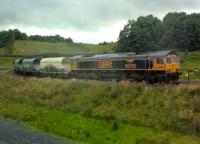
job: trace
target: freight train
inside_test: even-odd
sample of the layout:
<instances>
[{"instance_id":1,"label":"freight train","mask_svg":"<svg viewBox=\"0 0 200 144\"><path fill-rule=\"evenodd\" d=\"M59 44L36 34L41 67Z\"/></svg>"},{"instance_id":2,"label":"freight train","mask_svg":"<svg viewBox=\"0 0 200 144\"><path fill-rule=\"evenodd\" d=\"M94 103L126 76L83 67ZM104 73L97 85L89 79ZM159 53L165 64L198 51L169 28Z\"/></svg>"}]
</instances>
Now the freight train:
<instances>
[{"instance_id":1,"label":"freight train","mask_svg":"<svg viewBox=\"0 0 200 144\"><path fill-rule=\"evenodd\" d=\"M14 61L14 69L16 73L26 75L49 76L68 78L94 79L104 79L102 80L108 79L131 80L138 81L159 82L164 82L177 81L179 78L179 74L180 64L178 54L174 51L159 51L155 52L149 52L137 54L131 53L102 54L96 55L87 56L83 55L74 56L70 58L65 57L53 58L39 58L19 59Z\"/></svg>"}]
</instances>

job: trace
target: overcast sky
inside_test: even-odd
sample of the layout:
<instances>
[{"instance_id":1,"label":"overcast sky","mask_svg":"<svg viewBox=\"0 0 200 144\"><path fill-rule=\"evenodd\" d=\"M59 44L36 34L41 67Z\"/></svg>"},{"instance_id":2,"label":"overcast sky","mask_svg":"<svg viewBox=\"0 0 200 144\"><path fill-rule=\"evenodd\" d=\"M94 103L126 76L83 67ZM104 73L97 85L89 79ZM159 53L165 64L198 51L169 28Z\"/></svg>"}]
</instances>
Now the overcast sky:
<instances>
[{"instance_id":1,"label":"overcast sky","mask_svg":"<svg viewBox=\"0 0 200 144\"><path fill-rule=\"evenodd\" d=\"M59 34L65 37L71 37L74 41L79 42L96 43L104 41L116 41L118 37L120 31L129 19L135 19L139 16L152 14L162 19L165 14L169 12L179 11L183 11L189 13L200 12L200 0L0 0L0 30L6 30L10 28L17 28L22 31L27 33L29 35L35 34L46 35L52 35Z\"/></svg>"}]
</instances>

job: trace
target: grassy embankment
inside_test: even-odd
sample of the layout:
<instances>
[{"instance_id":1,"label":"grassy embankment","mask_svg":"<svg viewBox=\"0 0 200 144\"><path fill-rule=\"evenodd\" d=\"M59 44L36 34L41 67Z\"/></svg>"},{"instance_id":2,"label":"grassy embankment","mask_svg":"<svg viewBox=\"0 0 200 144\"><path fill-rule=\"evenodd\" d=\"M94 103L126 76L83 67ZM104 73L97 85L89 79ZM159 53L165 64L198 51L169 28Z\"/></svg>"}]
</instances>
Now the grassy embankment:
<instances>
[{"instance_id":1,"label":"grassy embankment","mask_svg":"<svg viewBox=\"0 0 200 144\"><path fill-rule=\"evenodd\" d=\"M180 53L181 63L181 72L184 74L180 77L183 79L187 78L185 76L189 70L190 72L190 78L193 80L199 80L200 78L200 52L196 51L197 52Z\"/></svg>"},{"instance_id":2,"label":"grassy embankment","mask_svg":"<svg viewBox=\"0 0 200 144\"><path fill-rule=\"evenodd\" d=\"M27 41L15 41L14 46L12 50L12 54L15 55L31 55L49 53L54 53L73 54L87 54L106 53L112 53L112 50L115 45L116 44L112 44L101 46L103 45L87 44L69 43L51 43L45 42ZM13 59L17 59L16 58L8 57L1 57L0 60L0 68L12 68ZM0 50L0 55L2 55L9 54L7 50L2 48Z\"/></svg>"},{"instance_id":3,"label":"grassy embankment","mask_svg":"<svg viewBox=\"0 0 200 144\"><path fill-rule=\"evenodd\" d=\"M46 79L28 78L22 78L12 77L0 72L0 114L1 116L13 119L39 130L43 131L63 137L94 144L99 143L116 143L159 144L186 144L190 143L196 144L200 143L200 139L198 135L200 131L200 86L149 86L144 84L136 85L126 82L104 82L73 80L63 80L44 78Z\"/></svg>"},{"instance_id":4,"label":"grassy embankment","mask_svg":"<svg viewBox=\"0 0 200 144\"><path fill-rule=\"evenodd\" d=\"M4 57L0 57L0 68L12 68L13 64L13 60L16 58Z\"/></svg>"},{"instance_id":5,"label":"grassy embankment","mask_svg":"<svg viewBox=\"0 0 200 144\"><path fill-rule=\"evenodd\" d=\"M46 42L28 41L15 41L12 51L12 54L15 55L30 55L48 53L55 53L74 54L84 54L103 53L111 53L113 48L115 44L103 45L105 46L100 45L90 44L72 43L52 43ZM7 54L7 51L4 49L0 49L0 54Z\"/></svg>"}]
</instances>

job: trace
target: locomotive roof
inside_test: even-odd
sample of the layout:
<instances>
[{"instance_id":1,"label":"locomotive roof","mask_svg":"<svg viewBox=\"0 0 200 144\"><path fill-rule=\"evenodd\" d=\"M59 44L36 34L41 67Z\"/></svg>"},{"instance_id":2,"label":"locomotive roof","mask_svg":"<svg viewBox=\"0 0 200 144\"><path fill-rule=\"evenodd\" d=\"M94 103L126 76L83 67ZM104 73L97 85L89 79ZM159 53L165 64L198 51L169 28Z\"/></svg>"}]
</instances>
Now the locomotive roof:
<instances>
[{"instance_id":1,"label":"locomotive roof","mask_svg":"<svg viewBox=\"0 0 200 144\"><path fill-rule=\"evenodd\" d=\"M114 54L100 54L92 56L92 58L96 58L99 59L104 58L102 59L107 58L120 58L127 57L131 57L135 55L135 53L118 53Z\"/></svg>"},{"instance_id":2,"label":"locomotive roof","mask_svg":"<svg viewBox=\"0 0 200 144\"><path fill-rule=\"evenodd\" d=\"M13 61L18 62L19 62L23 60L24 59L17 59Z\"/></svg>"},{"instance_id":3,"label":"locomotive roof","mask_svg":"<svg viewBox=\"0 0 200 144\"><path fill-rule=\"evenodd\" d=\"M71 60L86 60L101 59L113 59L117 58L115 59L120 58L149 58L154 56L159 57L164 57L168 55L172 55L171 54L177 55L178 54L174 51L157 51L153 52L146 52L137 54L133 53L124 53L108 54L101 54L90 56L79 55L77 56L72 57Z\"/></svg>"},{"instance_id":4,"label":"locomotive roof","mask_svg":"<svg viewBox=\"0 0 200 144\"><path fill-rule=\"evenodd\" d=\"M119 58L131 57L135 56L135 53L118 53L114 54L99 54L91 56L88 56L80 55L72 57L71 60L75 60L86 59L106 59L104 58L108 59Z\"/></svg>"},{"instance_id":5,"label":"locomotive roof","mask_svg":"<svg viewBox=\"0 0 200 144\"><path fill-rule=\"evenodd\" d=\"M176 55L178 54L174 51L156 51L154 52L147 52L141 53L138 55L152 56L162 57L173 54Z\"/></svg>"},{"instance_id":6,"label":"locomotive roof","mask_svg":"<svg viewBox=\"0 0 200 144\"><path fill-rule=\"evenodd\" d=\"M32 63L40 59L36 58L30 58L28 59L23 59L22 62L23 64L23 62L28 63Z\"/></svg>"},{"instance_id":7,"label":"locomotive roof","mask_svg":"<svg viewBox=\"0 0 200 144\"><path fill-rule=\"evenodd\" d=\"M41 63L45 63L48 62L46 63L57 62L61 62L65 59L67 58L65 57L58 57L54 58L45 58L41 59L40 63L41 61Z\"/></svg>"}]
</instances>

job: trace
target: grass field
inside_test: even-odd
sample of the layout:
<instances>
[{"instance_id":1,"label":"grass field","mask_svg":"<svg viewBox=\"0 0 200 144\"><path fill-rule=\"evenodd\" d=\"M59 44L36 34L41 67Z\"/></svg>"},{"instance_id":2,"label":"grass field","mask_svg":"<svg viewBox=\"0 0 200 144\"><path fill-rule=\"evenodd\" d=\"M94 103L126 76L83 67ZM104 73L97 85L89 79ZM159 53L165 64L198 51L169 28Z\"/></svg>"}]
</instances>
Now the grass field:
<instances>
[{"instance_id":1,"label":"grass field","mask_svg":"<svg viewBox=\"0 0 200 144\"><path fill-rule=\"evenodd\" d=\"M115 45L116 44L103 45L105 46L99 45L90 44L66 43L51 43L45 42L27 41L15 41L14 46L14 47L12 50L12 54L15 55L32 55L48 53L52 53L69 54L93 54L100 53L98 54L105 53L112 53L112 50ZM13 66L12 64L14 59L18 59L17 58L9 57L0 57L0 68L12 68ZM3 48L1 48L0 51L0 55L2 55L9 54L7 50Z\"/></svg>"},{"instance_id":2,"label":"grass field","mask_svg":"<svg viewBox=\"0 0 200 144\"><path fill-rule=\"evenodd\" d=\"M200 52L196 51L197 52L190 52L181 54L181 58L183 63L182 66L183 69L200 69Z\"/></svg>"},{"instance_id":3,"label":"grass field","mask_svg":"<svg viewBox=\"0 0 200 144\"><path fill-rule=\"evenodd\" d=\"M0 102L0 116L13 119L25 124L35 129L63 137L94 144L108 143L139 144L189 144L187 143L196 144L200 143L199 133L200 131L200 109L199 105L200 99L200 86L188 86L184 85L174 86L150 86L142 83L139 85L132 84L128 82L107 82L93 81L71 80L64 80L45 78L24 78L9 76L4 73L0 73ZM9 91L6 90L9 86Z\"/></svg>"},{"instance_id":4,"label":"grass field","mask_svg":"<svg viewBox=\"0 0 200 144\"><path fill-rule=\"evenodd\" d=\"M187 74L188 71L190 71L190 78L194 80L200 79L200 52L196 51L197 52L180 53L181 63L181 70L183 74L181 77L183 79L184 79L186 74Z\"/></svg>"},{"instance_id":5,"label":"grass field","mask_svg":"<svg viewBox=\"0 0 200 144\"><path fill-rule=\"evenodd\" d=\"M115 126L113 121L100 120L93 118L85 117L79 114L54 110L42 107L36 107L29 105L20 103L16 103L5 101L0 101L0 115L9 118L13 119L34 129L69 139L71 139L85 143L98 144L159 144L188 144L189 141L192 144L197 144L200 142L200 138L195 136L185 135L167 131L155 130L151 128L136 126L120 122L117 123L117 127Z\"/></svg>"},{"instance_id":6,"label":"grass field","mask_svg":"<svg viewBox=\"0 0 200 144\"><path fill-rule=\"evenodd\" d=\"M110 53L112 52L112 48L116 45L115 44L111 44L103 46L101 45L88 44L74 43L51 43L45 42L27 41L15 41L12 51L12 54L15 55L30 55L48 53L53 53L72 54L84 54L103 53ZM4 48L0 49L0 54L8 54L8 52L5 48L3 49Z\"/></svg>"},{"instance_id":7,"label":"grass field","mask_svg":"<svg viewBox=\"0 0 200 144\"><path fill-rule=\"evenodd\" d=\"M13 60L17 58L4 57L0 57L0 68L12 68L13 66Z\"/></svg>"}]
</instances>

